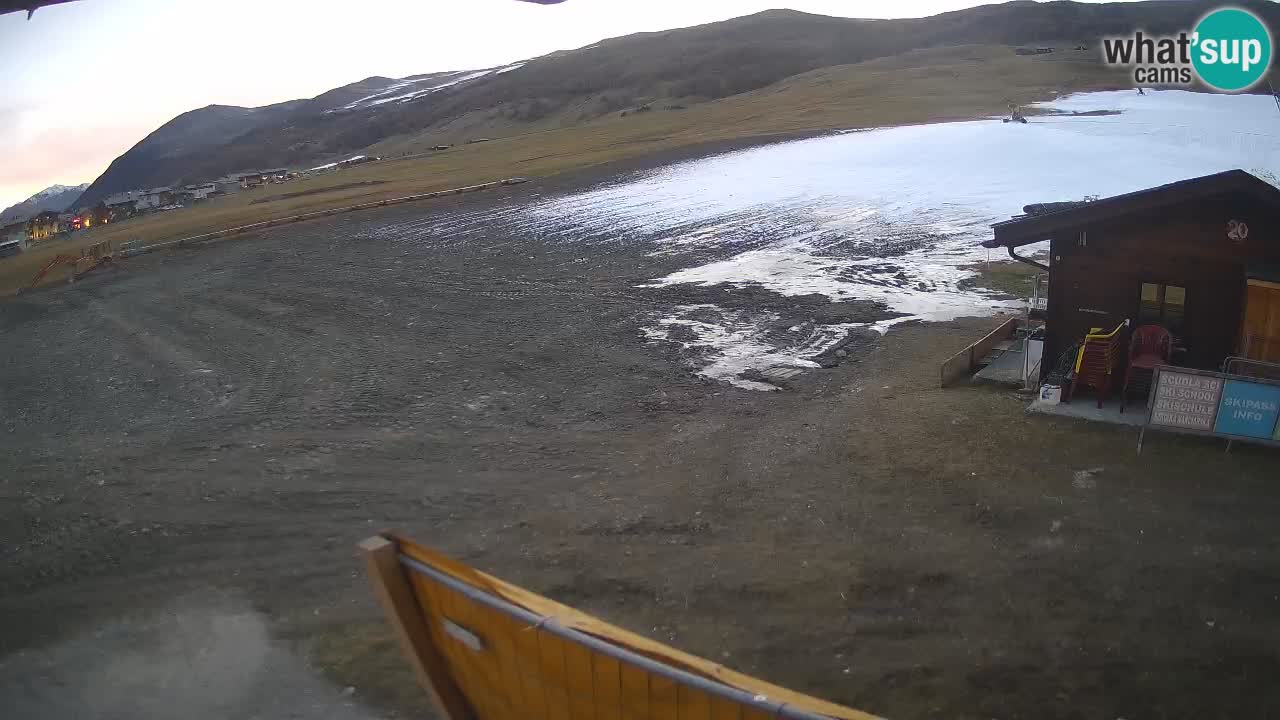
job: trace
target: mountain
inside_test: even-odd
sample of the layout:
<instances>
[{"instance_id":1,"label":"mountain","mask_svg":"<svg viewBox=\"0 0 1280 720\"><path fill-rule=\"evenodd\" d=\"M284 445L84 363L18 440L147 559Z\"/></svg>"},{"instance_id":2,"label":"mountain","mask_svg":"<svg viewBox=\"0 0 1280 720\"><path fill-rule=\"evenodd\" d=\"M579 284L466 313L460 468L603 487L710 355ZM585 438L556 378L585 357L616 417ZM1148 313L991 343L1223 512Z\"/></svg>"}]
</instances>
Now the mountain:
<instances>
[{"instance_id":1,"label":"mountain","mask_svg":"<svg viewBox=\"0 0 1280 720\"><path fill-rule=\"evenodd\" d=\"M87 190L79 203L93 203L112 192L210 179L229 172L275 166L308 166L355 153L393 138L421 138L445 143L574 124L655 101L688 105L757 90L789 77L826 67L858 63L924 49L971 44L1097 46L1101 36L1129 34L1139 27L1149 34L1171 33L1193 26L1199 17L1220 3L1197 0L1162 0L1103 4L1021 1L951 12L925 18L889 20L835 18L779 9L691 28L635 34L502 67L435 73L405 78L370 77L311 98L259 108L211 106L183 114L156 130L120 157ZM1280 23L1280 5L1247 0L1239 2L1272 23Z\"/></svg>"},{"instance_id":2,"label":"mountain","mask_svg":"<svg viewBox=\"0 0 1280 720\"><path fill-rule=\"evenodd\" d=\"M72 207L77 200L90 184L86 183L77 186L53 185L35 194L26 200L9 207L0 212L0 225L21 221L47 210L62 212Z\"/></svg>"}]
</instances>

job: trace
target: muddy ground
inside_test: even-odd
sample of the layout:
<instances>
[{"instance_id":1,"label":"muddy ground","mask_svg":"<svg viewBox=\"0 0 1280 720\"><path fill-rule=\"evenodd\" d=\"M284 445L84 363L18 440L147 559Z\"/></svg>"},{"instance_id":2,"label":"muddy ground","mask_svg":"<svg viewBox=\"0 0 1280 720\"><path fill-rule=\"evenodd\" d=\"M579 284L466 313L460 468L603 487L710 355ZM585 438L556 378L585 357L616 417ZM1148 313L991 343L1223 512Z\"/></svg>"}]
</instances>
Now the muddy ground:
<instances>
[{"instance_id":1,"label":"muddy ground","mask_svg":"<svg viewBox=\"0 0 1280 720\"><path fill-rule=\"evenodd\" d=\"M1273 521L1280 511L1275 452L1157 435L1135 456L1136 431L1028 416L1013 392L983 387L935 388L939 362L992 327L990 318L898 327L882 339L860 338L839 367L804 373L778 393L751 392L697 377L677 344L645 342L640 325L671 305L727 301L724 289L639 289L636 284L677 269L624 244L591 247L476 226L457 233L414 234L461 209L500 207L590 181L590 174L471 198L344 216L134 260L73 285L0 303L0 544L0 702L27 717L170 717L176 702L189 717L352 717L420 715L423 700L379 619L352 546L376 530L394 527L503 577L668 643L782 684L889 717L1078 718L1264 717L1280 704L1280 568ZM875 306L745 294L782 312L868 321L884 316Z\"/></svg>"}]
</instances>

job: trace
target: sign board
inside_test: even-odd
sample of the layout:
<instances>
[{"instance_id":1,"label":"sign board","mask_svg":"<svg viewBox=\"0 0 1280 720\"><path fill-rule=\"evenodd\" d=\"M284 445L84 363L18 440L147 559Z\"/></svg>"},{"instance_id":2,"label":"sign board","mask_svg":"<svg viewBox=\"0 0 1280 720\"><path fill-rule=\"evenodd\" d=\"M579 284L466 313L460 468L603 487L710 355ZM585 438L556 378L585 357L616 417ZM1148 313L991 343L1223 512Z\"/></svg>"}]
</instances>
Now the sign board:
<instances>
[{"instance_id":1,"label":"sign board","mask_svg":"<svg viewBox=\"0 0 1280 720\"><path fill-rule=\"evenodd\" d=\"M1224 383L1221 378L1162 368L1158 375L1157 383L1153 383L1153 394L1148 424L1173 428L1209 432L1213 431Z\"/></svg>"},{"instance_id":2,"label":"sign board","mask_svg":"<svg viewBox=\"0 0 1280 720\"><path fill-rule=\"evenodd\" d=\"M1147 428L1220 437L1226 439L1275 444L1280 442L1280 381L1184 368L1161 366L1156 369L1148 406ZM1141 453L1142 440L1140 436L1138 448Z\"/></svg>"},{"instance_id":3,"label":"sign board","mask_svg":"<svg viewBox=\"0 0 1280 720\"><path fill-rule=\"evenodd\" d=\"M1251 381L1227 380L1224 386L1217 419L1214 429L1216 433L1269 440L1275 438L1277 418L1280 414L1280 387Z\"/></svg>"},{"instance_id":4,"label":"sign board","mask_svg":"<svg viewBox=\"0 0 1280 720\"><path fill-rule=\"evenodd\" d=\"M1228 228L1227 237L1232 240L1238 242L1243 242L1249 237L1249 226L1243 221L1233 219L1228 221Z\"/></svg>"}]
</instances>

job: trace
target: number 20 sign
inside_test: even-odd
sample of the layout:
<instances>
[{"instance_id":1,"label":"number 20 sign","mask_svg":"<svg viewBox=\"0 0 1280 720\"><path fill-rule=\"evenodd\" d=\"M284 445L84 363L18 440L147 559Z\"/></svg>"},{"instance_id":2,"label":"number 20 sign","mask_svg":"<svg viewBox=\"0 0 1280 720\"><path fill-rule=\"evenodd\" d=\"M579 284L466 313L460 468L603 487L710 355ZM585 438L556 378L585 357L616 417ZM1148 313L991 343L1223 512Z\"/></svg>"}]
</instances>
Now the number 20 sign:
<instances>
[{"instance_id":1,"label":"number 20 sign","mask_svg":"<svg viewBox=\"0 0 1280 720\"><path fill-rule=\"evenodd\" d=\"M1232 240L1238 242L1242 242L1247 239L1249 232L1249 228L1246 222L1238 220L1232 219L1227 222L1227 237Z\"/></svg>"}]
</instances>

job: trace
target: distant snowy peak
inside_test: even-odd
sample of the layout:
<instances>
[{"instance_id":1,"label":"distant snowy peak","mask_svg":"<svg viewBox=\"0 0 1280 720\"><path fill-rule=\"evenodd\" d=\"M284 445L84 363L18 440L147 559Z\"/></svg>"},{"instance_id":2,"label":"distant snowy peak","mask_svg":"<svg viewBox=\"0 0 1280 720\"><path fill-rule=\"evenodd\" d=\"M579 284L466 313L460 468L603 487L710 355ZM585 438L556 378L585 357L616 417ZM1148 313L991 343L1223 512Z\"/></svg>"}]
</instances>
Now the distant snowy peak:
<instances>
[{"instance_id":1,"label":"distant snowy peak","mask_svg":"<svg viewBox=\"0 0 1280 720\"><path fill-rule=\"evenodd\" d=\"M83 184L72 186L57 184L52 185L28 198L26 202L34 202L73 190L81 192L89 186L88 182Z\"/></svg>"},{"instance_id":2,"label":"distant snowy peak","mask_svg":"<svg viewBox=\"0 0 1280 720\"><path fill-rule=\"evenodd\" d=\"M67 210L80 196L90 184L86 183L81 185L71 186L55 184L33 195L25 201L16 204L0 212L0 224L22 221L46 210L60 212Z\"/></svg>"},{"instance_id":3,"label":"distant snowy peak","mask_svg":"<svg viewBox=\"0 0 1280 720\"><path fill-rule=\"evenodd\" d=\"M88 182L79 184L52 184L34 195L28 197L27 202L37 202L56 195L63 195L69 191L84 192L84 188L88 187Z\"/></svg>"},{"instance_id":4,"label":"distant snowy peak","mask_svg":"<svg viewBox=\"0 0 1280 720\"><path fill-rule=\"evenodd\" d=\"M463 70L397 79L378 91L336 108L326 111L326 114L348 112L367 109L394 103L406 103L448 88L453 88L474 82L482 78L503 74L516 70L523 66L524 61L510 65L479 70Z\"/></svg>"}]
</instances>

